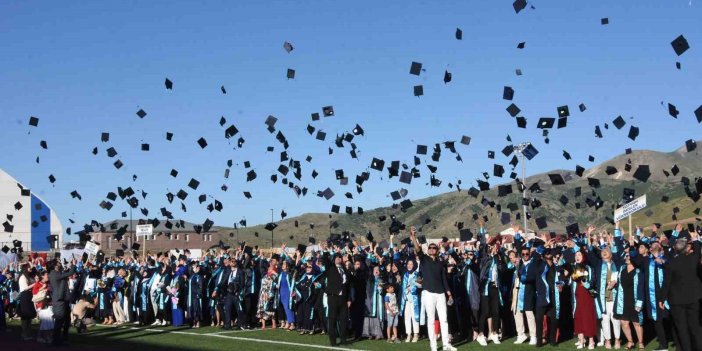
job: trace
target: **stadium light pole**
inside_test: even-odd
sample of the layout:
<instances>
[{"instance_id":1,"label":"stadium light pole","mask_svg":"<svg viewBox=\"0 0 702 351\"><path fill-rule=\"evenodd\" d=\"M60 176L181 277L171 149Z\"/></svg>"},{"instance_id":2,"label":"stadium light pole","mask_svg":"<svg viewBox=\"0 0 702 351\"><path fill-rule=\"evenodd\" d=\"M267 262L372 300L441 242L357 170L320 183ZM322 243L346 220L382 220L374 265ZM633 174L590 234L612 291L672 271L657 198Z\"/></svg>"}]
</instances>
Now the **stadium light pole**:
<instances>
[{"instance_id":1,"label":"stadium light pole","mask_svg":"<svg viewBox=\"0 0 702 351\"><path fill-rule=\"evenodd\" d=\"M524 142L513 146L514 151L517 152L521 163L522 163L522 183L523 187L522 191L523 205L522 207L523 211L524 231L524 235L527 235L528 229L527 213L526 196L526 189L527 191L526 182L526 157L523 153L524 150L532 144L529 142Z\"/></svg>"},{"instance_id":2,"label":"stadium light pole","mask_svg":"<svg viewBox=\"0 0 702 351\"><path fill-rule=\"evenodd\" d=\"M273 249L274 245L274 229L275 229L274 227L271 231L271 249ZM274 214L273 214L274 209L270 209L271 211L271 223L273 223L274 219Z\"/></svg>"}]
</instances>

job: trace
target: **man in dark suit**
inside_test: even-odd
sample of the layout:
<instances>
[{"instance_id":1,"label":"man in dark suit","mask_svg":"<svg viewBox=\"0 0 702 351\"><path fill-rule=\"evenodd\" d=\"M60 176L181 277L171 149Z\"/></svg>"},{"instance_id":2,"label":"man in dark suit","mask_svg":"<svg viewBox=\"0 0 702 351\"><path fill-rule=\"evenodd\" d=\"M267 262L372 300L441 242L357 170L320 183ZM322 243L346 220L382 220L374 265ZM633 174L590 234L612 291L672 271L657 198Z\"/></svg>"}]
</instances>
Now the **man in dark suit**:
<instances>
[{"instance_id":1,"label":"man in dark suit","mask_svg":"<svg viewBox=\"0 0 702 351\"><path fill-rule=\"evenodd\" d=\"M702 287L697 272L700 261L700 248L699 235L695 232L681 232L682 225L678 224L672 235L674 253L672 258L668 261L664 271L663 300L658 300L659 308L665 309L664 301L669 301L674 322L678 335L679 342L676 346L678 350L685 351L698 350L702 349L702 334L699 323L699 301L702 291Z\"/></svg>"},{"instance_id":2,"label":"man in dark suit","mask_svg":"<svg viewBox=\"0 0 702 351\"><path fill-rule=\"evenodd\" d=\"M53 341L52 342L54 346L61 346L63 343L63 339L67 338L70 325L69 322L69 309L70 295L68 287L68 278L73 275L75 271L72 264L69 265L69 270L65 272L59 259L54 259L46 266L49 272L49 279L51 290L52 307L54 316Z\"/></svg>"},{"instance_id":3,"label":"man in dark suit","mask_svg":"<svg viewBox=\"0 0 702 351\"><path fill-rule=\"evenodd\" d=\"M232 314L236 312L236 328L241 329L244 324L245 316L242 304L241 295L244 284L244 271L239 267L237 261L229 258L225 258L224 263L225 267L223 272L221 281L214 293L212 297L215 298L219 295L224 296L224 304L225 324L222 328L226 330L232 330Z\"/></svg>"},{"instance_id":4,"label":"man in dark suit","mask_svg":"<svg viewBox=\"0 0 702 351\"><path fill-rule=\"evenodd\" d=\"M349 311L349 307L351 303L350 296L350 288L351 276L344 267L341 255L338 253L331 255L327 252L325 252L322 259L325 269L322 278L326 278L325 291L327 296L328 308L328 329L331 346L334 346L346 344L347 332L347 324ZM340 343L337 343L337 330L339 334Z\"/></svg>"}]
</instances>

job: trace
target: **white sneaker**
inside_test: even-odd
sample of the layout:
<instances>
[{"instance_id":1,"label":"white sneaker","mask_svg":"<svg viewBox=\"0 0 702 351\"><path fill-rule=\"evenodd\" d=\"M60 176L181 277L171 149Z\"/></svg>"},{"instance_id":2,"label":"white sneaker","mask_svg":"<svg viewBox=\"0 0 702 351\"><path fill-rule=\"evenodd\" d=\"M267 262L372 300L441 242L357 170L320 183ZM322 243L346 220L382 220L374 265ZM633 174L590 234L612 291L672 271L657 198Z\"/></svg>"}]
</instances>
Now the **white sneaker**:
<instances>
[{"instance_id":1,"label":"white sneaker","mask_svg":"<svg viewBox=\"0 0 702 351\"><path fill-rule=\"evenodd\" d=\"M537 344L537 340L536 337L531 337L530 340L529 345L535 345Z\"/></svg>"},{"instance_id":2,"label":"white sneaker","mask_svg":"<svg viewBox=\"0 0 702 351\"><path fill-rule=\"evenodd\" d=\"M489 340L493 341L494 344L501 344L501 343L497 334L494 334L489 337Z\"/></svg>"},{"instance_id":3,"label":"white sneaker","mask_svg":"<svg viewBox=\"0 0 702 351\"><path fill-rule=\"evenodd\" d=\"M482 346L487 346L487 342L486 338L482 335L479 335L476 339L477 342Z\"/></svg>"},{"instance_id":4,"label":"white sneaker","mask_svg":"<svg viewBox=\"0 0 702 351\"><path fill-rule=\"evenodd\" d=\"M415 334L414 337L411 342L413 343L417 343L419 339L419 334Z\"/></svg>"},{"instance_id":5,"label":"white sneaker","mask_svg":"<svg viewBox=\"0 0 702 351\"><path fill-rule=\"evenodd\" d=\"M527 340L529 338L525 335L519 335L514 343L515 344L521 344Z\"/></svg>"},{"instance_id":6,"label":"white sneaker","mask_svg":"<svg viewBox=\"0 0 702 351\"><path fill-rule=\"evenodd\" d=\"M160 320L156 320L153 324L150 325L153 326L159 326L161 325L161 321Z\"/></svg>"},{"instance_id":7,"label":"white sneaker","mask_svg":"<svg viewBox=\"0 0 702 351\"><path fill-rule=\"evenodd\" d=\"M411 335L412 334L408 335L405 341L407 343L411 342Z\"/></svg>"},{"instance_id":8,"label":"white sneaker","mask_svg":"<svg viewBox=\"0 0 702 351\"><path fill-rule=\"evenodd\" d=\"M596 346L599 347L603 347L604 345L604 340L600 340L597 344Z\"/></svg>"},{"instance_id":9,"label":"white sneaker","mask_svg":"<svg viewBox=\"0 0 702 351\"><path fill-rule=\"evenodd\" d=\"M457 351L457 349L451 345L444 345L442 349L444 351Z\"/></svg>"}]
</instances>

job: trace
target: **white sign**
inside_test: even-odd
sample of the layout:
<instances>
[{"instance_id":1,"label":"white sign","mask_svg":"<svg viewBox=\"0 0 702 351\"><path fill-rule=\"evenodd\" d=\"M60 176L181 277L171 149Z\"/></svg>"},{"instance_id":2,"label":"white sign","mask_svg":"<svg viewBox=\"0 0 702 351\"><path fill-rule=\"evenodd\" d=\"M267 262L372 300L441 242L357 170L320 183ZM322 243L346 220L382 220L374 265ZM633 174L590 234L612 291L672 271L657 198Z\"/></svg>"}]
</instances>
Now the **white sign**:
<instances>
[{"instance_id":1,"label":"white sign","mask_svg":"<svg viewBox=\"0 0 702 351\"><path fill-rule=\"evenodd\" d=\"M646 199L646 195L644 195L615 210L614 215L614 222L617 222L623 219L628 217L634 213L643 209L647 206Z\"/></svg>"},{"instance_id":2,"label":"white sign","mask_svg":"<svg viewBox=\"0 0 702 351\"><path fill-rule=\"evenodd\" d=\"M90 255L96 255L99 249L99 245L93 242L87 242L85 245L84 252Z\"/></svg>"},{"instance_id":3,"label":"white sign","mask_svg":"<svg viewBox=\"0 0 702 351\"><path fill-rule=\"evenodd\" d=\"M137 225L136 228L136 235L137 237L142 236L148 236L152 235L153 231L153 226L152 224L148 224L146 225Z\"/></svg>"}]
</instances>

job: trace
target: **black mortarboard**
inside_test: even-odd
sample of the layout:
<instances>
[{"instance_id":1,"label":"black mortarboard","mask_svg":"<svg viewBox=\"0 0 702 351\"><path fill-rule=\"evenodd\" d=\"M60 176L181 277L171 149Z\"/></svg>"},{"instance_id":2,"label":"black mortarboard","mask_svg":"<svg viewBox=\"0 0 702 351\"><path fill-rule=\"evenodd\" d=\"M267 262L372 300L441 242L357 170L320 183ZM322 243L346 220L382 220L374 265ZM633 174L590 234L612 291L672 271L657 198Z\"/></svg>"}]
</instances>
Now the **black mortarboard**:
<instances>
[{"instance_id":1,"label":"black mortarboard","mask_svg":"<svg viewBox=\"0 0 702 351\"><path fill-rule=\"evenodd\" d=\"M331 210L331 212L336 213L338 214L340 210L340 206L336 205L332 205Z\"/></svg>"},{"instance_id":2,"label":"black mortarboard","mask_svg":"<svg viewBox=\"0 0 702 351\"><path fill-rule=\"evenodd\" d=\"M673 118L677 118L678 114L679 116L679 112L676 107L676 106L670 103L668 103L668 111L671 117L672 116Z\"/></svg>"},{"instance_id":3,"label":"black mortarboard","mask_svg":"<svg viewBox=\"0 0 702 351\"><path fill-rule=\"evenodd\" d=\"M605 25L609 24L609 19L607 18L601 18L601 25Z\"/></svg>"},{"instance_id":4,"label":"black mortarboard","mask_svg":"<svg viewBox=\"0 0 702 351\"><path fill-rule=\"evenodd\" d=\"M451 73L447 70L445 70L444 78L443 80L445 84L446 84L452 80L452 73Z\"/></svg>"},{"instance_id":5,"label":"black mortarboard","mask_svg":"<svg viewBox=\"0 0 702 351\"><path fill-rule=\"evenodd\" d=\"M141 150L144 151L149 151L150 149L150 145L147 143L142 143L141 146Z\"/></svg>"},{"instance_id":6,"label":"black mortarboard","mask_svg":"<svg viewBox=\"0 0 702 351\"><path fill-rule=\"evenodd\" d=\"M462 35L463 33L461 29L460 28L456 28L455 37L458 40L462 40Z\"/></svg>"},{"instance_id":7,"label":"black mortarboard","mask_svg":"<svg viewBox=\"0 0 702 351\"><path fill-rule=\"evenodd\" d=\"M106 150L108 157L112 158L113 157L117 155L119 153L113 148L115 147L111 147Z\"/></svg>"},{"instance_id":8,"label":"black mortarboard","mask_svg":"<svg viewBox=\"0 0 702 351\"><path fill-rule=\"evenodd\" d=\"M422 68L422 64L417 62L412 62L411 65L410 70L410 74L415 75L420 75Z\"/></svg>"},{"instance_id":9,"label":"black mortarboard","mask_svg":"<svg viewBox=\"0 0 702 351\"><path fill-rule=\"evenodd\" d=\"M417 145L416 154L425 155L427 154L428 147L425 145Z\"/></svg>"},{"instance_id":10,"label":"black mortarboard","mask_svg":"<svg viewBox=\"0 0 702 351\"><path fill-rule=\"evenodd\" d=\"M471 137L464 135L463 135L461 139L460 143L464 145L469 145L471 141ZM702 110L702 105L701 108Z\"/></svg>"},{"instance_id":11,"label":"black mortarboard","mask_svg":"<svg viewBox=\"0 0 702 351\"><path fill-rule=\"evenodd\" d=\"M525 8L526 8L527 4L527 1L525 0L515 0L513 3L513 7L515 11L517 14Z\"/></svg>"},{"instance_id":12,"label":"black mortarboard","mask_svg":"<svg viewBox=\"0 0 702 351\"><path fill-rule=\"evenodd\" d=\"M700 105L694 112L696 119L698 123L702 123L702 105Z\"/></svg>"},{"instance_id":13,"label":"black mortarboard","mask_svg":"<svg viewBox=\"0 0 702 351\"><path fill-rule=\"evenodd\" d=\"M561 185L565 184L565 182L561 174L548 174L549 177L552 184L553 185Z\"/></svg>"},{"instance_id":14,"label":"black mortarboard","mask_svg":"<svg viewBox=\"0 0 702 351\"><path fill-rule=\"evenodd\" d=\"M531 160L540 152L532 145L534 144L529 144L522 152L522 153L527 160Z\"/></svg>"},{"instance_id":15,"label":"black mortarboard","mask_svg":"<svg viewBox=\"0 0 702 351\"><path fill-rule=\"evenodd\" d=\"M416 96L418 97L423 95L423 86L421 85L417 85L413 87L413 92L415 97Z\"/></svg>"},{"instance_id":16,"label":"black mortarboard","mask_svg":"<svg viewBox=\"0 0 702 351\"><path fill-rule=\"evenodd\" d=\"M266 224L264 228L269 231L273 231L278 225L276 223L270 222Z\"/></svg>"},{"instance_id":17,"label":"black mortarboard","mask_svg":"<svg viewBox=\"0 0 702 351\"><path fill-rule=\"evenodd\" d=\"M567 160L571 160L571 155L565 150L563 150L563 157Z\"/></svg>"},{"instance_id":18,"label":"black mortarboard","mask_svg":"<svg viewBox=\"0 0 702 351\"><path fill-rule=\"evenodd\" d=\"M143 118L148 114L142 109L139 109L136 113L138 117Z\"/></svg>"},{"instance_id":19,"label":"black mortarboard","mask_svg":"<svg viewBox=\"0 0 702 351\"><path fill-rule=\"evenodd\" d=\"M565 106L559 106L557 109L558 114L559 118L566 117L570 116L569 111L569 109L567 105L563 105Z\"/></svg>"},{"instance_id":20,"label":"black mortarboard","mask_svg":"<svg viewBox=\"0 0 702 351\"><path fill-rule=\"evenodd\" d=\"M579 108L580 112L584 112L587 108L586 108L585 104L581 103L580 105L579 103Z\"/></svg>"},{"instance_id":21,"label":"black mortarboard","mask_svg":"<svg viewBox=\"0 0 702 351\"><path fill-rule=\"evenodd\" d=\"M518 42L517 48L520 49L524 49L525 45L525 42L520 42L519 44Z\"/></svg>"},{"instance_id":22,"label":"black mortarboard","mask_svg":"<svg viewBox=\"0 0 702 351\"><path fill-rule=\"evenodd\" d=\"M504 168L502 165L496 164L495 163L493 170L493 175L497 177L502 177L504 173Z\"/></svg>"},{"instance_id":23,"label":"black mortarboard","mask_svg":"<svg viewBox=\"0 0 702 351\"><path fill-rule=\"evenodd\" d=\"M171 90L172 90L173 85L172 81L167 78L165 78L165 82L164 82L166 89Z\"/></svg>"},{"instance_id":24,"label":"black mortarboard","mask_svg":"<svg viewBox=\"0 0 702 351\"><path fill-rule=\"evenodd\" d=\"M518 128L526 128L527 126L527 121L525 117L520 117L522 116L518 117L517 116L516 120Z\"/></svg>"},{"instance_id":25,"label":"black mortarboard","mask_svg":"<svg viewBox=\"0 0 702 351\"><path fill-rule=\"evenodd\" d=\"M199 146L203 149L208 145L206 140L204 139L206 138L201 137L197 142Z\"/></svg>"},{"instance_id":26,"label":"black mortarboard","mask_svg":"<svg viewBox=\"0 0 702 351\"><path fill-rule=\"evenodd\" d=\"M511 216L510 213L506 212L502 212L501 214L501 218L500 220L503 225L504 225L508 224L511 220Z\"/></svg>"},{"instance_id":27,"label":"black mortarboard","mask_svg":"<svg viewBox=\"0 0 702 351\"><path fill-rule=\"evenodd\" d=\"M504 86L503 91L503 99L506 100L513 100L514 94L514 89L508 86Z\"/></svg>"},{"instance_id":28,"label":"black mortarboard","mask_svg":"<svg viewBox=\"0 0 702 351\"><path fill-rule=\"evenodd\" d=\"M166 139L169 141L171 141L173 136L173 133L169 132L167 132L166 135Z\"/></svg>"},{"instance_id":29,"label":"black mortarboard","mask_svg":"<svg viewBox=\"0 0 702 351\"><path fill-rule=\"evenodd\" d=\"M384 167L385 162L382 160L377 158L373 158L371 163L370 168L378 171L382 171Z\"/></svg>"},{"instance_id":30,"label":"black mortarboard","mask_svg":"<svg viewBox=\"0 0 702 351\"><path fill-rule=\"evenodd\" d=\"M676 38L676 39L671 42L671 44L677 56L679 56L689 49L689 45L687 41L682 34Z\"/></svg>"},{"instance_id":31,"label":"black mortarboard","mask_svg":"<svg viewBox=\"0 0 702 351\"><path fill-rule=\"evenodd\" d=\"M600 182L598 179L594 178L587 178L588 182L588 185L593 188L599 188L600 186Z\"/></svg>"},{"instance_id":32,"label":"black mortarboard","mask_svg":"<svg viewBox=\"0 0 702 351\"><path fill-rule=\"evenodd\" d=\"M623 128L626 124L626 123L622 116L618 116L617 118L612 121L613 125L618 129L619 129Z\"/></svg>"},{"instance_id":33,"label":"black mortarboard","mask_svg":"<svg viewBox=\"0 0 702 351\"><path fill-rule=\"evenodd\" d=\"M518 115L521 110L513 103L506 108L506 111L511 115L509 116L515 117Z\"/></svg>"},{"instance_id":34,"label":"black mortarboard","mask_svg":"<svg viewBox=\"0 0 702 351\"><path fill-rule=\"evenodd\" d=\"M31 126L38 127L39 119L37 117L31 116L30 115L29 124Z\"/></svg>"},{"instance_id":35,"label":"black mortarboard","mask_svg":"<svg viewBox=\"0 0 702 351\"><path fill-rule=\"evenodd\" d=\"M607 166L605 170L605 173L608 175L612 175L618 173L618 171L615 167L611 166Z\"/></svg>"},{"instance_id":36,"label":"black mortarboard","mask_svg":"<svg viewBox=\"0 0 702 351\"><path fill-rule=\"evenodd\" d=\"M593 162L595 161L595 157L591 155L588 156L588 160L589 162Z\"/></svg>"},{"instance_id":37,"label":"black mortarboard","mask_svg":"<svg viewBox=\"0 0 702 351\"><path fill-rule=\"evenodd\" d=\"M503 197L512 193L512 185L510 184L504 184L506 185L502 185L498 186L498 197Z\"/></svg>"},{"instance_id":38,"label":"black mortarboard","mask_svg":"<svg viewBox=\"0 0 702 351\"><path fill-rule=\"evenodd\" d=\"M567 226L566 229L567 234L571 235L580 234L580 231L578 223L574 223Z\"/></svg>"},{"instance_id":39,"label":"black mortarboard","mask_svg":"<svg viewBox=\"0 0 702 351\"><path fill-rule=\"evenodd\" d=\"M642 182L647 182L647 181L651 175L650 170L648 165L639 165L636 171L634 172L633 177L638 180Z\"/></svg>"},{"instance_id":40,"label":"black mortarboard","mask_svg":"<svg viewBox=\"0 0 702 351\"><path fill-rule=\"evenodd\" d=\"M541 230L547 227L548 225L547 221L545 216L541 216L543 217L536 218L535 221L539 230Z\"/></svg>"},{"instance_id":41,"label":"black mortarboard","mask_svg":"<svg viewBox=\"0 0 702 351\"><path fill-rule=\"evenodd\" d=\"M295 70L293 69L287 69L287 73L286 75L287 79L294 79L295 77Z\"/></svg>"},{"instance_id":42,"label":"black mortarboard","mask_svg":"<svg viewBox=\"0 0 702 351\"><path fill-rule=\"evenodd\" d=\"M123 165L122 161L120 160L118 160L113 163L113 164L115 168L120 169Z\"/></svg>"},{"instance_id":43,"label":"black mortarboard","mask_svg":"<svg viewBox=\"0 0 702 351\"><path fill-rule=\"evenodd\" d=\"M697 146L697 142L691 139L690 139L685 142L687 152L690 152L695 150Z\"/></svg>"},{"instance_id":44,"label":"black mortarboard","mask_svg":"<svg viewBox=\"0 0 702 351\"><path fill-rule=\"evenodd\" d=\"M543 117L539 119L537 127L541 129L548 129L553 128L553 127L555 123L555 118L549 117Z\"/></svg>"},{"instance_id":45,"label":"black mortarboard","mask_svg":"<svg viewBox=\"0 0 702 351\"><path fill-rule=\"evenodd\" d=\"M333 106L326 106L322 107L322 112L324 117L329 117L334 116L334 111Z\"/></svg>"},{"instance_id":46,"label":"black mortarboard","mask_svg":"<svg viewBox=\"0 0 702 351\"><path fill-rule=\"evenodd\" d=\"M488 151L488 158L490 159L494 159L495 155L495 152L493 151Z\"/></svg>"},{"instance_id":47,"label":"black mortarboard","mask_svg":"<svg viewBox=\"0 0 702 351\"><path fill-rule=\"evenodd\" d=\"M558 129L565 128L567 125L567 117L559 117L557 121L557 127Z\"/></svg>"},{"instance_id":48,"label":"black mortarboard","mask_svg":"<svg viewBox=\"0 0 702 351\"><path fill-rule=\"evenodd\" d=\"M401 207L401 209L406 210L412 207L413 206L412 202L408 199L405 199L400 203Z\"/></svg>"},{"instance_id":49,"label":"black mortarboard","mask_svg":"<svg viewBox=\"0 0 702 351\"><path fill-rule=\"evenodd\" d=\"M567 196L563 195L559 198L559 202L564 206L566 206L568 204L569 200Z\"/></svg>"}]
</instances>

